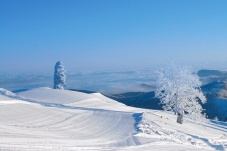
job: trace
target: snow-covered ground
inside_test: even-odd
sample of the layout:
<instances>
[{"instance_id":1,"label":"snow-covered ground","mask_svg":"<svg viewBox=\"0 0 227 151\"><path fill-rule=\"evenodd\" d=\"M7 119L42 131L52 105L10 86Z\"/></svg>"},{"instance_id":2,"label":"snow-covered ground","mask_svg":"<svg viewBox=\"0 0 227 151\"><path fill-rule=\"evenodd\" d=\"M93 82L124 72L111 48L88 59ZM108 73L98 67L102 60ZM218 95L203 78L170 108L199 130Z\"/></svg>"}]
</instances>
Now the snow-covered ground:
<instances>
[{"instance_id":1,"label":"snow-covered ground","mask_svg":"<svg viewBox=\"0 0 227 151\"><path fill-rule=\"evenodd\" d=\"M176 123L176 116L169 112L153 110L148 110L130 107L124 105L106 97L99 93L89 94L65 90L56 90L48 88L36 88L15 94L4 89L0 89L0 150L33 150L117 150L121 151L126 150L130 151L155 150L161 151L180 150L227 150L227 123L214 121L207 122L202 125L186 117L182 125Z\"/></svg>"}]
</instances>

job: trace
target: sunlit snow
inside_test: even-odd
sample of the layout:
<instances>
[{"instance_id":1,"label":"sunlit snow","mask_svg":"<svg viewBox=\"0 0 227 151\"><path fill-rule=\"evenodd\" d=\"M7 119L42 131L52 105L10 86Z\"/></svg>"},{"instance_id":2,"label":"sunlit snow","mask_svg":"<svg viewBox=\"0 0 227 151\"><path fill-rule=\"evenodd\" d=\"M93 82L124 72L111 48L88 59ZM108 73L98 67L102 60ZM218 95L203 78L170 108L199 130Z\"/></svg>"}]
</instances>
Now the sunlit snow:
<instances>
[{"instance_id":1,"label":"sunlit snow","mask_svg":"<svg viewBox=\"0 0 227 151\"><path fill-rule=\"evenodd\" d=\"M227 149L227 123L215 121L208 121L204 124L198 123L186 117L183 124L176 123L176 115L170 112L159 111L155 110L149 110L129 107L106 97L99 93L88 94L66 90L57 90L49 88L36 88L15 94L0 88L0 150L81 150L136 150L134 151L143 150L196 150L223 150Z\"/></svg>"}]
</instances>

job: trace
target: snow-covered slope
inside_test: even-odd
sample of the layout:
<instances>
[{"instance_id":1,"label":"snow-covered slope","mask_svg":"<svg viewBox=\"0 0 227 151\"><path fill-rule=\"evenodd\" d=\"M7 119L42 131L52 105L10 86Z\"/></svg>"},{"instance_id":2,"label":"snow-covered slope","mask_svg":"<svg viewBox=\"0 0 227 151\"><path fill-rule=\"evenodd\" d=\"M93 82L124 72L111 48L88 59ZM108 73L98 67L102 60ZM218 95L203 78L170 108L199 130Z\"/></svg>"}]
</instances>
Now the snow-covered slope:
<instances>
[{"instance_id":1,"label":"snow-covered slope","mask_svg":"<svg viewBox=\"0 0 227 151\"><path fill-rule=\"evenodd\" d=\"M0 150L91 150L144 150L202 150L225 150L227 147L227 123L215 122L207 122L203 126L185 117L183 125L177 124L175 115L171 113L161 111L140 109L126 106L106 97L99 93L89 94L64 90L55 90L48 88L38 88L15 94L0 88Z\"/></svg>"}]
</instances>

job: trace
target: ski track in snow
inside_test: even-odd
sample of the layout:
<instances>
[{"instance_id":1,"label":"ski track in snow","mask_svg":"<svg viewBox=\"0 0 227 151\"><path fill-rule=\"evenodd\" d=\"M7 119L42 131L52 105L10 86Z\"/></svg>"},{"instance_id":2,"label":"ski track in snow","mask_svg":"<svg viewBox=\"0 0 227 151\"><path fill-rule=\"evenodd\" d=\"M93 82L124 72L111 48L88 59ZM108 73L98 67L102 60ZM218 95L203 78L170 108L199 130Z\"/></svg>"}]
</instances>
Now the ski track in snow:
<instances>
[{"instance_id":1,"label":"ski track in snow","mask_svg":"<svg viewBox=\"0 0 227 151\"><path fill-rule=\"evenodd\" d=\"M227 124L223 122L207 122L202 125L195 122L186 117L183 125L175 123L176 117L171 113L160 111L140 109L126 106L97 93L95 94L86 94L79 92L55 90L47 88L40 88L14 94L1 88L0 90L0 150L22 150L97 150L131 150L135 151L146 150L199 150L227 150Z\"/></svg>"}]
</instances>

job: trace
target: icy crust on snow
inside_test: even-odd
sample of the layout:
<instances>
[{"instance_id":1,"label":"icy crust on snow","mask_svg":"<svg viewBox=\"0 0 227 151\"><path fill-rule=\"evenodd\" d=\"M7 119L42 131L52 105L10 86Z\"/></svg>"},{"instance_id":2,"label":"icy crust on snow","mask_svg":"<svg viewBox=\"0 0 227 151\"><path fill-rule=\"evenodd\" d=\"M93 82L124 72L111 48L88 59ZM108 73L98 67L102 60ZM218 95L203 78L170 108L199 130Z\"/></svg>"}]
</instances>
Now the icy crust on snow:
<instances>
[{"instance_id":1,"label":"icy crust on snow","mask_svg":"<svg viewBox=\"0 0 227 151\"><path fill-rule=\"evenodd\" d=\"M227 149L227 123L215 121L207 122L202 125L184 116L184 124L180 124L176 123L176 115L169 112L142 109L130 107L124 105L106 97L99 93L89 94L65 90L56 90L48 88L38 88L22 92L15 93L0 88L0 102L0 150L65 150L106 150L118 150L122 151L127 150L133 151L156 150L175 150L223 150ZM23 103L14 103L16 102L25 102ZM5 103L7 102L15 102L13 103Z\"/></svg>"}]
</instances>

